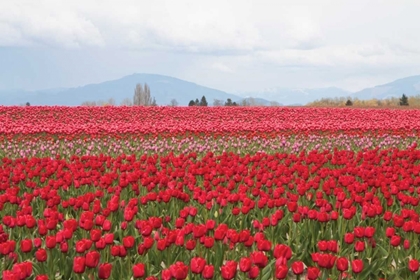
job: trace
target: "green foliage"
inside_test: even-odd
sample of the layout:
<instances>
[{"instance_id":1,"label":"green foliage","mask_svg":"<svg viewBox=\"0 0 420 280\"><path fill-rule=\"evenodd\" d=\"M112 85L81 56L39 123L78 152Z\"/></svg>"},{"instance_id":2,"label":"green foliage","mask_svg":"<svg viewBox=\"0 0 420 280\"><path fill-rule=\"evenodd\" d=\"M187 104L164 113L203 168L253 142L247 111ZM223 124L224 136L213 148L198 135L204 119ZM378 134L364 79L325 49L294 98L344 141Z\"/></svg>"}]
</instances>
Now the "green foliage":
<instances>
[{"instance_id":1,"label":"green foliage","mask_svg":"<svg viewBox=\"0 0 420 280\"><path fill-rule=\"evenodd\" d=\"M199 106L208 106L207 100L206 100L205 96L202 96L201 100L199 104Z\"/></svg>"},{"instance_id":2,"label":"green foliage","mask_svg":"<svg viewBox=\"0 0 420 280\"><path fill-rule=\"evenodd\" d=\"M400 106L407 106L409 105L407 96L406 96L404 93L400 99L400 103L399 101Z\"/></svg>"}]
</instances>

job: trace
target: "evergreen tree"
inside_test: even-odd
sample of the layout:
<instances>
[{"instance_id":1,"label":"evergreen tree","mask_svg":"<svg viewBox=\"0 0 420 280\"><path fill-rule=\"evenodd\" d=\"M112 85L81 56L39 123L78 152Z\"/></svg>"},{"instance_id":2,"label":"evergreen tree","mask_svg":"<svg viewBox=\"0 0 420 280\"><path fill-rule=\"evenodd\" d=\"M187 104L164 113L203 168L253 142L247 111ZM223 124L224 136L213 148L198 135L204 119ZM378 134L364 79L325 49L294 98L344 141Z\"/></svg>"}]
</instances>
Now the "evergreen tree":
<instances>
[{"instance_id":1,"label":"evergreen tree","mask_svg":"<svg viewBox=\"0 0 420 280\"><path fill-rule=\"evenodd\" d=\"M225 106L233 106L233 105L232 101L229 97L225 103Z\"/></svg>"},{"instance_id":2,"label":"evergreen tree","mask_svg":"<svg viewBox=\"0 0 420 280\"><path fill-rule=\"evenodd\" d=\"M195 101L195 106L200 106L200 102L197 97Z\"/></svg>"},{"instance_id":3,"label":"evergreen tree","mask_svg":"<svg viewBox=\"0 0 420 280\"><path fill-rule=\"evenodd\" d=\"M352 106L353 104L353 103L349 98L345 104L347 106Z\"/></svg>"},{"instance_id":4,"label":"evergreen tree","mask_svg":"<svg viewBox=\"0 0 420 280\"><path fill-rule=\"evenodd\" d=\"M157 106L157 104L155 98L153 97L152 101L150 106Z\"/></svg>"},{"instance_id":5,"label":"evergreen tree","mask_svg":"<svg viewBox=\"0 0 420 280\"><path fill-rule=\"evenodd\" d=\"M206 100L205 96L202 96L200 103L200 106L208 106L207 100Z\"/></svg>"},{"instance_id":6,"label":"evergreen tree","mask_svg":"<svg viewBox=\"0 0 420 280\"><path fill-rule=\"evenodd\" d=\"M194 100L190 100L189 104L187 105L190 106L196 106L196 102Z\"/></svg>"},{"instance_id":7,"label":"evergreen tree","mask_svg":"<svg viewBox=\"0 0 420 280\"><path fill-rule=\"evenodd\" d=\"M400 99L400 103L399 101L400 106L407 106L409 105L407 96L406 96L404 93Z\"/></svg>"}]
</instances>

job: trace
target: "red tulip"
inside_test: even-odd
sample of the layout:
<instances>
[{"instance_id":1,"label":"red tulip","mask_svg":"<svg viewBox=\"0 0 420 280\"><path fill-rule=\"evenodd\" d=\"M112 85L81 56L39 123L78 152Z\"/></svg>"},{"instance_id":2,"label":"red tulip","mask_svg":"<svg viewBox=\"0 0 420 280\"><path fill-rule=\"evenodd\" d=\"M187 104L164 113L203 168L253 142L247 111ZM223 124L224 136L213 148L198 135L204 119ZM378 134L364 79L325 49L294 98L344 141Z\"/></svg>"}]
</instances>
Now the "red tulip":
<instances>
[{"instance_id":1,"label":"red tulip","mask_svg":"<svg viewBox=\"0 0 420 280\"><path fill-rule=\"evenodd\" d=\"M287 266L285 265L279 265L275 267L275 275L276 279L285 279L287 277L288 271L289 270Z\"/></svg>"},{"instance_id":2,"label":"red tulip","mask_svg":"<svg viewBox=\"0 0 420 280\"><path fill-rule=\"evenodd\" d=\"M132 267L133 275L134 278L142 278L145 274L145 265L143 263L139 263L137 264L136 264Z\"/></svg>"},{"instance_id":3,"label":"red tulip","mask_svg":"<svg viewBox=\"0 0 420 280\"><path fill-rule=\"evenodd\" d=\"M386 230L386 235L389 239L390 238L395 235L395 229L390 227L389 226Z\"/></svg>"},{"instance_id":4,"label":"red tulip","mask_svg":"<svg viewBox=\"0 0 420 280\"><path fill-rule=\"evenodd\" d=\"M90 232L90 239L94 242L98 242L96 241L100 240L102 234L101 230L95 229L91 229Z\"/></svg>"},{"instance_id":5,"label":"red tulip","mask_svg":"<svg viewBox=\"0 0 420 280\"><path fill-rule=\"evenodd\" d=\"M200 274L203 270L205 265L206 265L206 260L200 257L195 257L191 259L190 267L192 272L196 274Z\"/></svg>"},{"instance_id":6,"label":"red tulip","mask_svg":"<svg viewBox=\"0 0 420 280\"><path fill-rule=\"evenodd\" d=\"M51 249L55 247L56 245L56 236L46 236L46 247L49 249Z\"/></svg>"},{"instance_id":7,"label":"red tulip","mask_svg":"<svg viewBox=\"0 0 420 280\"><path fill-rule=\"evenodd\" d=\"M85 257L74 257L73 264L73 270L74 272L79 274L84 273L85 269L85 261L86 261Z\"/></svg>"},{"instance_id":8,"label":"red tulip","mask_svg":"<svg viewBox=\"0 0 420 280\"><path fill-rule=\"evenodd\" d=\"M369 238L373 237L373 236L375 232L375 228L373 227L369 227L369 226L365 228L365 236Z\"/></svg>"},{"instance_id":9,"label":"red tulip","mask_svg":"<svg viewBox=\"0 0 420 280\"><path fill-rule=\"evenodd\" d=\"M344 239L345 243L350 244L352 244L354 240L354 234L352 233L346 233L344 237Z\"/></svg>"},{"instance_id":10,"label":"red tulip","mask_svg":"<svg viewBox=\"0 0 420 280\"><path fill-rule=\"evenodd\" d=\"M187 278L189 269L188 266L183 263L178 261L179 262L177 262L169 267L172 277L178 280L181 280Z\"/></svg>"},{"instance_id":11,"label":"red tulip","mask_svg":"<svg viewBox=\"0 0 420 280\"><path fill-rule=\"evenodd\" d=\"M251 259L247 257L244 257L240 259L239 263L239 267L242 272L248 272L251 268L252 264Z\"/></svg>"},{"instance_id":12,"label":"red tulip","mask_svg":"<svg viewBox=\"0 0 420 280\"><path fill-rule=\"evenodd\" d=\"M87 253L85 257L85 262L86 266L90 268L94 268L99 264L100 256L99 252L95 251L91 251Z\"/></svg>"},{"instance_id":13,"label":"red tulip","mask_svg":"<svg viewBox=\"0 0 420 280\"><path fill-rule=\"evenodd\" d=\"M187 250L192 250L194 249L196 245L196 241L194 240L189 240L186 242L186 246L185 246Z\"/></svg>"},{"instance_id":14,"label":"red tulip","mask_svg":"<svg viewBox=\"0 0 420 280\"><path fill-rule=\"evenodd\" d=\"M397 235L395 235L391 237L390 244L395 247L400 245L401 241L401 237Z\"/></svg>"},{"instance_id":15,"label":"red tulip","mask_svg":"<svg viewBox=\"0 0 420 280\"><path fill-rule=\"evenodd\" d=\"M318 244L318 249L321 251L327 251L328 249L328 242L324 240L319 240L317 246Z\"/></svg>"},{"instance_id":16,"label":"red tulip","mask_svg":"<svg viewBox=\"0 0 420 280\"><path fill-rule=\"evenodd\" d=\"M27 253L31 251L32 249L32 240L30 239L23 239L22 241L21 239L20 245L20 249L23 253Z\"/></svg>"},{"instance_id":17,"label":"red tulip","mask_svg":"<svg viewBox=\"0 0 420 280\"><path fill-rule=\"evenodd\" d=\"M365 243L362 241L356 241L355 245L354 246L356 252L363 252L365 249Z\"/></svg>"},{"instance_id":18,"label":"red tulip","mask_svg":"<svg viewBox=\"0 0 420 280\"><path fill-rule=\"evenodd\" d=\"M36 258L38 262L45 262L47 259L47 253L45 249L39 248L35 253L35 258Z\"/></svg>"},{"instance_id":19,"label":"red tulip","mask_svg":"<svg viewBox=\"0 0 420 280\"><path fill-rule=\"evenodd\" d=\"M161 271L161 279L164 280L170 280L172 279L172 275L170 270L169 269L165 269Z\"/></svg>"},{"instance_id":20,"label":"red tulip","mask_svg":"<svg viewBox=\"0 0 420 280\"><path fill-rule=\"evenodd\" d=\"M99 279L108 279L110 277L112 268L112 264L108 263L103 263L99 265L98 275Z\"/></svg>"},{"instance_id":21,"label":"red tulip","mask_svg":"<svg viewBox=\"0 0 420 280\"><path fill-rule=\"evenodd\" d=\"M307 272L307 274L308 280L314 280L318 279L319 276L321 272L319 269L320 268L314 267L308 267Z\"/></svg>"},{"instance_id":22,"label":"red tulip","mask_svg":"<svg viewBox=\"0 0 420 280\"><path fill-rule=\"evenodd\" d=\"M303 273L304 267L304 263L300 261L295 261L292 265L292 270L295 275L301 275Z\"/></svg>"},{"instance_id":23,"label":"red tulip","mask_svg":"<svg viewBox=\"0 0 420 280\"><path fill-rule=\"evenodd\" d=\"M408 250L410 247L410 241L407 239L405 239L403 245L404 249Z\"/></svg>"},{"instance_id":24,"label":"red tulip","mask_svg":"<svg viewBox=\"0 0 420 280\"><path fill-rule=\"evenodd\" d=\"M337 253L338 251L338 244L336 240L329 240L328 243L328 249L330 252Z\"/></svg>"},{"instance_id":25,"label":"red tulip","mask_svg":"<svg viewBox=\"0 0 420 280\"><path fill-rule=\"evenodd\" d=\"M214 274L214 266L212 265L205 265L203 269L202 274L201 274L204 279L212 279Z\"/></svg>"},{"instance_id":26,"label":"red tulip","mask_svg":"<svg viewBox=\"0 0 420 280\"><path fill-rule=\"evenodd\" d=\"M357 274L358 273L360 273L363 269L363 261L359 259L358 259L351 261L352 271Z\"/></svg>"},{"instance_id":27,"label":"red tulip","mask_svg":"<svg viewBox=\"0 0 420 280\"><path fill-rule=\"evenodd\" d=\"M281 264L286 264L287 260L288 260L291 258L292 254L292 250L287 245L279 244L274 247L273 254L275 258L281 262Z\"/></svg>"},{"instance_id":28,"label":"red tulip","mask_svg":"<svg viewBox=\"0 0 420 280\"><path fill-rule=\"evenodd\" d=\"M67 242L64 242L60 243L60 251L63 253L67 253L68 251L68 244Z\"/></svg>"},{"instance_id":29,"label":"red tulip","mask_svg":"<svg viewBox=\"0 0 420 280\"><path fill-rule=\"evenodd\" d=\"M365 228L361 227L355 227L354 229L354 233L357 238L363 238L365 234Z\"/></svg>"},{"instance_id":30,"label":"red tulip","mask_svg":"<svg viewBox=\"0 0 420 280\"><path fill-rule=\"evenodd\" d=\"M252 252L250 255L252 263L256 265L260 268L264 268L268 263L268 258L263 252L257 251L256 252Z\"/></svg>"},{"instance_id":31,"label":"red tulip","mask_svg":"<svg viewBox=\"0 0 420 280\"><path fill-rule=\"evenodd\" d=\"M248 272L248 278L251 279L256 279L258 276L260 272L260 270L258 266L252 266Z\"/></svg>"},{"instance_id":32,"label":"red tulip","mask_svg":"<svg viewBox=\"0 0 420 280\"><path fill-rule=\"evenodd\" d=\"M135 243L135 240L133 236L127 236L125 237L124 237L122 241L123 241L123 246L126 248L130 248L134 247Z\"/></svg>"},{"instance_id":33,"label":"red tulip","mask_svg":"<svg viewBox=\"0 0 420 280\"><path fill-rule=\"evenodd\" d=\"M237 270L237 263L234 261L228 261L223 265L221 267L221 275L223 279L228 280L232 279L235 277Z\"/></svg>"},{"instance_id":34,"label":"red tulip","mask_svg":"<svg viewBox=\"0 0 420 280\"><path fill-rule=\"evenodd\" d=\"M420 267L419 261L416 259L411 259L408 264L408 266L410 270L410 271L415 272L417 272L419 269L419 265Z\"/></svg>"},{"instance_id":35,"label":"red tulip","mask_svg":"<svg viewBox=\"0 0 420 280\"><path fill-rule=\"evenodd\" d=\"M347 258L343 257L341 257L337 259L336 264L338 270L342 272L347 270L349 265L348 262Z\"/></svg>"}]
</instances>

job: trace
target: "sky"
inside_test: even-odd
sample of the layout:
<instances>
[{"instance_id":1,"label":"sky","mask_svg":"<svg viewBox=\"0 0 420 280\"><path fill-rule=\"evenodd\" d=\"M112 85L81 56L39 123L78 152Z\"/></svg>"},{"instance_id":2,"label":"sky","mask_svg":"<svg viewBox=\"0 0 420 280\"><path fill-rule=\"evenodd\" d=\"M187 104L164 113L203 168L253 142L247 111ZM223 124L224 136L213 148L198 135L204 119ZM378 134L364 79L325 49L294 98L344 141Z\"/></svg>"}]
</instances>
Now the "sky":
<instances>
[{"instance_id":1,"label":"sky","mask_svg":"<svg viewBox=\"0 0 420 280\"><path fill-rule=\"evenodd\" d=\"M121 0L117 1L75 0L70 1L52 0L0 0L0 89L20 89L33 90L64 87L74 87L116 79L135 73L151 73L171 76L232 93L259 92L273 88L314 88L336 86L352 92L412 75L420 75L420 1L355 0L349 1L306 0L280 1L220 0L165 1Z\"/></svg>"}]
</instances>

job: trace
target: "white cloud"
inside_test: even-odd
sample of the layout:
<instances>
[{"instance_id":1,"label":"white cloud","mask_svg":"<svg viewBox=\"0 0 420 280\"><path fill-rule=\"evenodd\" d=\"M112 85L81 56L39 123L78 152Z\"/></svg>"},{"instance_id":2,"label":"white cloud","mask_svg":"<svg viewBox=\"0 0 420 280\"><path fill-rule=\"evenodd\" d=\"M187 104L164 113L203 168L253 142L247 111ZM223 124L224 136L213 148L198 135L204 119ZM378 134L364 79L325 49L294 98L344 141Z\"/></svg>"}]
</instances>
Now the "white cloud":
<instances>
[{"instance_id":1,"label":"white cloud","mask_svg":"<svg viewBox=\"0 0 420 280\"><path fill-rule=\"evenodd\" d=\"M226 73L234 73L234 70L230 68L230 67L223 63L219 62L216 62L212 64L211 67L212 68L219 71Z\"/></svg>"},{"instance_id":2,"label":"white cloud","mask_svg":"<svg viewBox=\"0 0 420 280\"><path fill-rule=\"evenodd\" d=\"M2 1L0 4L0 27L0 45L12 46L43 45L58 46L68 48L76 48L86 46L100 46L104 44L100 31L90 20L75 12L75 11L59 5L60 0L56 2L46 1L33 2L25 1Z\"/></svg>"},{"instance_id":3,"label":"white cloud","mask_svg":"<svg viewBox=\"0 0 420 280\"><path fill-rule=\"evenodd\" d=\"M305 87L316 85L333 85L353 88L372 85L379 81L420 73L420 38L418 34L420 2L407 0L395 1L371 0L336 1L330 0L248 0L212 0L153 0L71 0L0 0L0 46L18 47L25 46L26 50L43 49L67 52L77 50L83 63L95 63L91 53L101 50L101 65L109 64L120 68L115 72L128 74L135 69L142 72L153 71L175 75L210 86L233 90L240 86L248 88L284 86L306 82ZM384 78L377 78L379 72ZM88 78L84 75L83 82Z\"/></svg>"},{"instance_id":4,"label":"white cloud","mask_svg":"<svg viewBox=\"0 0 420 280\"><path fill-rule=\"evenodd\" d=\"M168 1L162 0L152 1L119 1L117 5L115 1L78 0L70 1L55 0L39 0L35 2L16 0L8 0L0 2L0 24L4 27L0 29L1 45L25 45L31 43L70 47L79 47L95 45L124 49L176 51L199 53L220 53L227 54L248 53L256 50L278 48L312 48L319 45L321 36L317 23L312 20L305 11L293 11L285 9L273 14L276 8L271 9L268 5L276 6L277 2L269 1L265 3L253 1L187 1ZM294 16L293 12L300 12L299 17Z\"/></svg>"}]
</instances>

